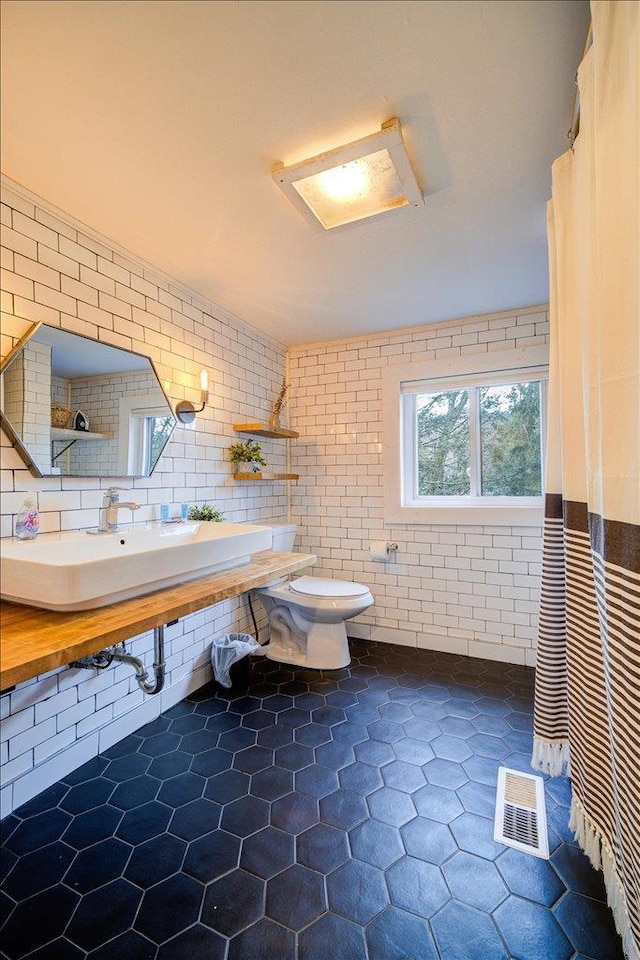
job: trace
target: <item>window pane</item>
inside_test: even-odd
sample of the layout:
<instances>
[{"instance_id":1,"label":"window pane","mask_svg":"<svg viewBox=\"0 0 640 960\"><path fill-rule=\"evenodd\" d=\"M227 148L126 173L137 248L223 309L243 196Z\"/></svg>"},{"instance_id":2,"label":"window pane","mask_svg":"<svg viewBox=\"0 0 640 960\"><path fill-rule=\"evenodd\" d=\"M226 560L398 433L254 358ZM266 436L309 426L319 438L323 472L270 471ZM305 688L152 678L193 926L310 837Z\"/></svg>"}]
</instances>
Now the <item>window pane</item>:
<instances>
[{"instance_id":1,"label":"window pane","mask_svg":"<svg viewBox=\"0 0 640 960\"><path fill-rule=\"evenodd\" d=\"M540 496L542 492L540 430L540 382L527 382L480 388L481 456L482 496Z\"/></svg>"},{"instance_id":2,"label":"window pane","mask_svg":"<svg viewBox=\"0 0 640 960\"><path fill-rule=\"evenodd\" d=\"M467 390L453 390L442 392L416 395L417 477L417 496L451 496L470 495L469 469L470 465L469 440L469 397Z\"/></svg>"}]
</instances>

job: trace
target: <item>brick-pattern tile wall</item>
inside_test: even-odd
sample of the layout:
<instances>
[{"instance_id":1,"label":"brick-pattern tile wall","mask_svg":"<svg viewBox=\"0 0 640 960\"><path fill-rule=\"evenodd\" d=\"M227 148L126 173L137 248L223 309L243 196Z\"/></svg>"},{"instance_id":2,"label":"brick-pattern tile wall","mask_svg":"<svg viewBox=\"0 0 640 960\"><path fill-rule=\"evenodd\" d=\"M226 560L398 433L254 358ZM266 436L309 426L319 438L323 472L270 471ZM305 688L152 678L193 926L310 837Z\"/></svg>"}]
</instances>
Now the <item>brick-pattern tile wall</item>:
<instances>
[{"instance_id":1,"label":"brick-pattern tile wall","mask_svg":"<svg viewBox=\"0 0 640 960\"><path fill-rule=\"evenodd\" d=\"M547 343L548 317L545 306L492 315L486 315L385 334L304 346L290 350L290 375L295 413L293 425L302 435L292 448L301 479L292 491L292 519L302 527L299 549L316 553L322 562L314 572L369 584L376 604L349 626L353 635L521 663L533 663L541 555L541 527L396 524L383 523L382 370L389 364L410 360L434 360ZM373 540L395 540L399 546L395 563L381 563L370 560L369 547Z\"/></svg>"},{"instance_id":2,"label":"brick-pattern tile wall","mask_svg":"<svg viewBox=\"0 0 640 960\"><path fill-rule=\"evenodd\" d=\"M136 520L156 519L159 503L168 502L176 514L181 501L216 503L230 521L283 520L288 514L288 496L285 482L235 482L225 451L234 439L233 422L265 419L278 393L286 367L286 349L114 245L21 189L5 189L2 207L2 357L37 319L153 358L161 382L170 381L170 400L199 399L199 370L206 366L210 376L210 402L191 427L177 427L153 476L122 481L140 505ZM98 674L65 668L27 682L0 697L1 734L0 749L3 815L205 682L210 675L208 647L213 636L250 626L245 599L228 600L167 628L167 686L159 697L144 697L135 682L132 670L119 666ZM1 536L12 536L14 518L26 494L37 492L42 532L95 527L104 490L113 479L54 477L35 479L5 436L0 437ZM283 443L266 440L263 449L273 470L285 468L286 454ZM151 634L134 639L130 652L152 663Z\"/></svg>"}]
</instances>

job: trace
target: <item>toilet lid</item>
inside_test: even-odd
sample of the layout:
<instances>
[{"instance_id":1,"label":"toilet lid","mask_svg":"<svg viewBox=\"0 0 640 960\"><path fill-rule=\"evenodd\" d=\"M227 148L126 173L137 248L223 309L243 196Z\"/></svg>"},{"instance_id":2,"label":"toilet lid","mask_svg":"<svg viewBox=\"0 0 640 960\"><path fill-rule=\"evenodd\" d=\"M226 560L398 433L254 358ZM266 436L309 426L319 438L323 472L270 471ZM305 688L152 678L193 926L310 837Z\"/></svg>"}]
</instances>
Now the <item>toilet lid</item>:
<instances>
[{"instance_id":1,"label":"toilet lid","mask_svg":"<svg viewBox=\"0 0 640 960\"><path fill-rule=\"evenodd\" d=\"M319 597L357 597L365 595L369 592L367 587L358 583L333 579L304 576L290 582L289 586L292 591L303 595Z\"/></svg>"}]
</instances>

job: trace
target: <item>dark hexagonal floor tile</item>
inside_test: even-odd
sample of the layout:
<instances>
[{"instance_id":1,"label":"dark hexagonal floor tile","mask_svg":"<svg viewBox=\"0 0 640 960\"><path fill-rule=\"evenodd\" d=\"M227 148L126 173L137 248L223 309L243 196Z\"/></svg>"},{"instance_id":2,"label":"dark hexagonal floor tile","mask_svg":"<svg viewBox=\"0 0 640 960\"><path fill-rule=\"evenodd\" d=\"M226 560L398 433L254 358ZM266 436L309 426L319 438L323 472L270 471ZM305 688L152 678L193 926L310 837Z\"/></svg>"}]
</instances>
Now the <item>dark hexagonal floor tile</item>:
<instances>
[{"instance_id":1,"label":"dark hexagonal floor tile","mask_svg":"<svg viewBox=\"0 0 640 960\"><path fill-rule=\"evenodd\" d=\"M461 739L466 739L474 734L477 730L472 721L453 716L446 716L440 720L439 725L443 734Z\"/></svg>"},{"instance_id":2,"label":"dark hexagonal floor tile","mask_svg":"<svg viewBox=\"0 0 640 960\"><path fill-rule=\"evenodd\" d=\"M432 784L428 784L411 796L419 815L444 823L448 823L463 813L463 807L455 792L451 790Z\"/></svg>"},{"instance_id":3,"label":"dark hexagonal floor tile","mask_svg":"<svg viewBox=\"0 0 640 960\"><path fill-rule=\"evenodd\" d=\"M196 839L216 829L219 825L221 809L220 805L209 799L199 798L179 807L174 813L169 824L168 831L172 834L188 841Z\"/></svg>"},{"instance_id":4,"label":"dark hexagonal floor tile","mask_svg":"<svg viewBox=\"0 0 640 960\"><path fill-rule=\"evenodd\" d=\"M251 957L257 960L268 960L268 958L283 958L293 957L295 953L295 934L265 917L231 939L227 960L246 960Z\"/></svg>"},{"instance_id":5,"label":"dark hexagonal floor tile","mask_svg":"<svg viewBox=\"0 0 640 960\"><path fill-rule=\"evenodd\" d=\"M64 842L77 849L81 850L109 837L115 832L123 817L122 811L108 805L104 805L94 810L75 816L63 835ZM56 811L51 811L52 818ZM15 834L11 839L12 843L14 839Z\"/></svg>"},{"instance_id":6,"label":"dark hexagonal floor tile","mask_svg":"<svg viewBox=\"0 0 640 960\"><path fill-rule=\"evenodd\" d=\"M313 765L295 773L295 790L318 799L335 791L339 787L338 776L334 771L320 765Z\"/></svg>"},{"instance_id":7,"label":"dark hexagonal floor tile","mask_svg":"<svg viewBox=\"0 0 640 960\"><path fill-rule=\"evenodd\" d=\"M257 744L272 750L276 750L293 742L294 730L288 727L282 727L277 725L268 726L258 731L257 736Z\"/></svg>"},{"instance_id":8,"label":"dark hexagonal floor tile","mask_svg":"<svg viewBox=\"0 0 640 960\"><path fill-rule=\"evenodd\" d=\"M405 850L401 841L399 830L395 827L374 819L368 819L351 830L349 836L353 858L367 862L374 866L384 869L404 855Z\"/></svg>"},{"instance_id":9,"label":"dark hexagonal floor tile","mask_svg":"<svg viewBox=\"0 0 640 960\"><path fill-rule=\"evenodd\" d=\"M417 716L402 725L406 736L429 743L441 735L441 730L438 724L432 720L421 716Z\"/></svg>"},{"instance_id":10,"label":"dark hexagonal floor tile","mask_svg":"<svg viewBox=\"0 0 640 960\"><path fill-rule=\"evenodd\" d=\"M203 729L206 723L207 717L199 713L193 713L177 718L171 722L170 728L171 734L188 735L193 732Z\"/></svg>"},{"instance_id":11,"label":"dark hexagonal floor tile","mask_svg":"<svg viewBox=\"0 0 640 960\"><path fill-rule=\"evenodd\" d=\"M391 899L396 906L411 913L417 914L427 919L435 914L446 902L451 897L438 867L407 855L387 869L386 877Z\"/></svg>"},{"instance_id":12,"label":"dark hexagonal floor tile","mask_svg":"<svg viewBox=\"0 0 640 960\"><path fill-rule=\"evenodd\" d=\"M340 787L363 796L372 793L383 785L383 778L379 769L375 766L364 762L357 761L340 770L338 774Z\"/></svg>"},{"instance_id":13,"label":"dark hexagonal floor tile","mask_svg":"<svg viewBox=\"0 0 640 960\"><path fill-rule=\"evenodd\" d=\"M220 824L221 828L239 837L246 837L267 825L269 821L269 805L264 801L254 796L244 796L228 804L223 809Z\"/></svg>"},{"instance_id":14,"label":"dark hexagonal floor tile","mask_svg":"<svg viewBox=\"0 0 640 960\"><path fill-rule=\"evenodd\" d=\"M61 838L73 821L71 815L59 809L53 809L34 816L16 826L6 841L7 846L16 854L22 855L41 848Z\"/></svg>"},{"instance_id":15,"label":"dark hexagonal floor tile","mask_svg":"<svg viewBox=\"0 0 640 960\"><path fill-rule=\"evenodd\" d=\"M366 727L362 724L349 721L345 721L345 723L339 724L332 728L332 736L334 740L343 743L353 746L368 739Z\"/></svg>"},{"instance_id":16,"label":"dark hexagonal floor tile","mask_svg":"<svg viewBox=\"0 0 640 960\"><path fill-rule=\"evenodd\" d=\"M293 791L294 775L291 771L277 767L271 766L253 775L251 779L251 794L271 802Z\"/></svg>"},{"instance_id":17,"label":"dark hexagonal floor tile","mask_svg":"<svg viewBox=\"0 0 640 960\"><path fill-rule=\"evenodd\" d=\"M277 713L293 707L294 703L293 698L281 695L282 694L276 694L265 697L262 702L263 709L273 713Z\"/></svg>"},{"instance_id":18,"label":"dark hexagonal floor tile","mask_svg":"<svg viewBox=\"0 0 640 960\"><path fill-rule=\"evenodd\" d=\"M8 957L20 957L58 937L62 934L80 899L77 894L61 885L57 885L18 904L4 926L2 938L2 948Z\"/></svg>"},{"instance_id":19,"label":"dark hexagonal floor tile","mask_svg":"<svg viewBox=\"0 0 640 960\"><path fill-rule=\"evenodd\" d=\"M309 746L316 747L331 741L331 729L329 725L311 722L295 729L295 741Z\"/></svg>"},{"instance_id":20,"label":"dark hexagonal floor tile","mask_svg":"<svg viewBox=\"0 0 640 960\"><path fill-rule=\"evenodd\" d=\"M171 817L172 810L154 800L133 809L124 814L116 833L118 837L132 844L139 844L165 831Z\"/></svg>"},{"instance_id":21,"label":"dark hexagonal floor tile","mask_svg":"<svg viewBox=\"0 0 640 960\"><path fill-rule=\"evenodd\" d=\"M296 858L298 862L321 873L329 873L349 859L349 849L346 832L323 823L319 823L298 836L296 840Z\"/></svg>"},{"instance_id":22,"label":"dark hexagonal floor tile","mask_svg":"<svg viewBox=\"0 0 640 960\"><path fill-rule=\"evenodd\" d=\"M161 785L160 781L146 774L118 784L111 797L110 803L122 810L128 810L154 799L158 793Z\"/></svg>"},{"instance_id":23,"label":"dark hexagonal floor tile","mask_svg":"<svg viewBox=\"0 0 640 960\"><path fill-rule=\"evenodd\" d=\"M207 781L201 776L188 772L177 778L173 778L162 784L157 796L158 801L175 808L201 797Z\"/></svg>"},{"instance_id":24,"label":"dark hexagonal floor tile","mask_svg":"<svg viewBox=\"0 0 640 960\"><path fill-rule=\"evenodd\" d=\"M499 933L490 916L476 908L451 900L431 920L431 925L441 960L482 960L511 960ZM536 960L552 960L544 951Z\"/></svg>"},{"instance_id":25,"label":"dark hexagonal floor tile","mask_svg":"<svg viewBox=\"0 0 640 960\"><path fill-rule=\"evenodd\" d=\"M255 732L273 727L276 723L276 715L266 710L258 709L242 717L242 729Z\"/></svg>"},{"instance_id":26,"label":"dark hexagonal floor tile","mask_svg":"<svg viewBox=\"0 0 640 960\"><path fill-rule=\"evenodd\" d=\"M183 874L177 874L147 890L144 894L135 922L135 929L157 944L164 942L190 926L198 920L204 890L202 885L195 880Z\"/></svg>"},{"instance_id":27,"label":"dark hexagonal floor tile","mask_svg":"<svg viewBox=\"0 0 640 960\"><path fill-rule=\"evenodd\" d=\"M502 738L482 733L475 734L466 741L475 755L481 756L494 759L503 759L511 750Z\"/></svg>"},{"instance_id":28,"label":"dark hexagonal floor tile","mask_svg":"<svg viewBox=\"0 0 640 960\"><path fill-rule=\"evenodd\" d=\"M214 716L210 716L206 722L206 729L220 734L240 726L242 719L240 715L226 712L227 713L220 713Z\"/></svg>"},{"instance_id":29,"label":"dark hexagonal floor tile","mask_svg":"<svg viewBox=\"0 0 640 960\"><path fill-rule=\"evenodd\" d=\"M330 910L362 925L366 924L390 904L383 872L368 863L357 860L351 860L336 870L327 877L327 891Z\"/></svg>"},{"instance_id":30,"label":"dark hexagonal floor tile","mask_svg":"<svg viewBox=\"0 0 640 960\"><path fill-rule=\"evenodd\" d=\"M218 746L222 749L232 752L238 751L255 745L257 741L257 734L255 730L251 730L244 727L239 727L235 729L225 732L219 736Z\"/></svg>"},{"instance_id":31,"label":"dark hexagonal floor tile","mask_svg":"<svg viewBox=\"0 0 640 960\"><path fill-rule=\"evenodd\" d=\"M125 932L132 924L142 897L142 891L124 879L117 879L83 897L66 931L66 936L74 943L86 950L91 950Z\"/></svg>"},{"instance_id":32,"label":"dark hexagonal floor tile","mask_svg":"<svg viewBox=\"0 0 640 960\"><path fill-rule=\"evenodd\" d=\"M457 846L448 826L433 820L417 817L400 829L401 835L407 853L413 856L435 864L442 864L458 850Z\"/></svg>"},{"instance_id":33,"label":"dark hexagonal floor tile","mask_svg":"<svg viewBox=\"0 0 640 960\"><path fill-rule=\"evenodd\" d=\"M408 720L412 719L413 715L410 707L405 703L398 702L394 701L381 704L378 708L380 716L383 720L390 720L399 723L403 723ZM399 691L394 691L394 699ZM417 699L414 695L413 700Z\"/></svg>"},{"instance_id":34,"label":"dark hexagonal floor tile","mask_svg":"<svg viewBox=\"0 0 640 960\"><path fill-rule=\"evenodd\" d=\"M496 795L496 787L474 782L469 782L464 784L456 791L458 796L462 803L465 810L490 819L493 819L495 811Z\"/></svg>"},{"instance_id":35,"label":"dark hexagonal floor tile","mask_svg":"<svg viewBox=\"0 0 640 960\"><path fill-rule=\"evenodd\" d=\"M299 864L295 864L267 882L266 908L265 912L268 917L293 931L299 931L327 909L323 879L319 874Z\"/></svg>"},{"instance_id":36,"label":"dark hexagonal floor tile","mask_svg":"<svg viewBox=\"0 0 640 960\"><path fill-rule=\"evenodd\" d=\"M147 772L151 763L151 758L140 753L136 753L131 755L125 756L110 762L104 773L105 777L116 782L121 782L141 775Z\"/></svg>"},{"instance_id":37,"label":"dark hexagonal floor tile","mask_svg":"<svg viewBox=\"0 0 640 960\"><path fill-rule=\"evenodd\" d=\"M296 707L292 707L279 713L277 721L279 725L288 727L292 729L310 722L310 711L304 710Z\"/></svg>"},{"instance_id":38,"label":"dark hexagonal floor tile","mask_svg":"<svg viewBox=\"0 0 640 960\"><path fill-rule=\"evenodd\" d=\"M189 843L183 866L184 871L204 883L208 883L219 878L238 866L241 843L240 839L222 830L215 830L202 837Z\"/></svg>"},{"instance_id":39,"label":"dark hexagonal floor tile","mask_svg":"<svg viewBox=\"0 0 640 960\"><path fill-rule=\"evenodd\" d=\"M377 767L381 767L388 763L392 762L396 757L395 750L396 746L403 741L397 741L393 746L389 743L377 740L367 740L354 746L353 751L357 761Z\"/></svg>"},{"instance_id":40,"label":"dark hexagonal floor tile","mask_svg":"<svg viewBox=\"0 0 640 960\"><path fill-rule=\"evenodd\" d=\"M443 873L454 898L489 913L510 894L494 863L477 856L464 852L459 852L443 865Z\"/></svg>"},{"instance_id":41,"label":"dark hexagonal floor tile","mask_svg":"<svg viewBox=\"0 0 640 960\"><path fill-rule=\"evenodd\" d=\"M364 798L347 790L340 789L320 800L320 817L323 822L348 831L367 818L368 809Z\"/></svg>"},{"instance_id":42,"label":"dark hexagonal floor tile","mask_svg":"<svg viewBox=\"0 0 640 960\"><path fill-rule=\"evenodd\" d=\"M121 960L125 957L129 960L153 960L157 946L133 930L128 930L89 953L90 960Z\"/></svg>"},{"instance_id":43,"label":"dark hexagonal floor tile","mask_svg":"<svg viewBox=\"0 0 640 960\"><path fill-rule=\"evenodd\" d=\"M384 787L367 797L367 803L372 817L397 827L401 826L416 816L416 809L409 794L389 787Z\"/></svg>"},{"instance_id":44,"label":"dark hexagonal floor tile","mask_svg":"<svg viewBox=\"0 0 640 960\"><path fill-rule=\"evenodd\" d=\"M111 837L79 853L64 877L65 884L83 895L95 889L120 877L128 861L132 851L129 845L115 838Z\"/></svg>"},{"instance_id":45,"label":"dark hexagonal floor tile","mask_svg":"<svg viewBox=\"0 0 640 960\"><path fill-rule=\"evenodd\" d=\"M248 794L251 781L249 775L239 771L228 769L219 774L207 779L204 796L221 804L226 804Z\"/></svg>"},{"instance_id":46,"label":"dark hexagonal floor tile","mask_svg":"<svg viewBox=\"0 0 640 960\"><path fill-rule=\"evenodd\" d=\"M271 827L267 827L243 841L240 866L253 874L266 880L276 875L295 862L295 840L293 836Z\"/></svg>"},{"instance_id":47,"label":"dark hexagonal floor tile","mask_svg":"<svg viewBox=\"0 0 640 960\"><path fill-rule=\"evenodd\" d=\"M114 784L105 778L96 778L72 787L60 802L59 807L71 814L78 814L95 808L106 802L114 791Z\"/></svg>"},{"instance_id":48,"label":"dark hexagonal floor tile","mask_svg":"<svg viewBox=\"0 0 640 960\"><path fill-rule=\"evenodd\" d=\"M507 848L494 861L506 885L510 892L548 907L552 906L565 891L565 887L550 862L512 848ZM589 863L589 871L597 875Z\"/></svg>"},{"instance_id":49,"label":"dark hexagonal floor tile","mask_svg":"<svg viewBox=\"0 0 640 960\"><path fill-rule=\"evenodd\" d=\"M132 854L124 874L125 878L143 888L149 887L167 878L181 869L187 847L185 842L168 834L163 833L158 836L136 846Z\"/></svg>"},{"instance_id":50,"label":"dark hexagonal floor tile","mask_svg":"<svg viewBox=\"0 0 640 960\"><path fill-rule=\"evenodd\" d=\"M170 752L172 753L157 757L152 761L147 772L151 776L161 780L165 780L178 775L187 771L191 763L194 758L190 755L179 751ZM196 759L200 760L201 756Z\"/></svg>"},{"instance_id":51,"label":"dark hexagonal floor tile","mask_svg":"<svg viewBox=\"0 0 640 960\"><path fill-rule=\"evenodd\" d=\"M201 922L226 937L232 937L259 919L263 914L265 882L242 869L236 869L207 887L201 914Z\"/></svg>"},{"instance_id":52,"label":"dark hexagonal floor tile","mask_svg":"<svg viewBox=\"0 0 640 960\"><path fill-rule=\"evenodd\" d=\"M481 783L491 786L495 790L497 779L498 769L500 765L500 761L495 759L478 756L474 756L462 762L462 766L470 781Z\"/></svg>"},{"instance_id":53,"label":"dark hexagonal floor tile","mask_svg":"<svg viewBox=\"0 0 640 960\"><path fill-rule=\"evenodd\" d=\"M523 960L538 960L542 956L551 960L568 960L573 954L574 948L551 912L539 905L514 896L510 896L493 912L493 917L504 939L511 954ZM594 946L590 941L590 949Z\"/></svg>"},{"instance_id":54,"label":"dark hexagonal floor tile","mask_svg":"<svg viewBox=\"0 0 640 960\"><path fill-rule=\"evenodd\" d=\"M179 746L181 737L177 733L165 731L154 736L149 737L144 740L139 748L139 752L150 757L157 757L171 752Z\"/></svg>"},{"instance_id":55,"label":"dark hexagonal floor tile","mask_svg":"<svg viewBox=\"0 0 640 960\"><path fill-rule=\"evenodd\" d=\"M327 946L331 944L330 953L332 960L358 960L366 955L366 950L362 928L348 920L331 914L325 914L302 931L298 936L298 960L317 960L327 957Z\"/></svg>"},{"instance_id":56,"label":"dark hexagonal floor tile","mask_svg":"<svg viewBox=\"0 0 640 960\"><path fill-rule=\"evenodd\" d=\"M321 724L331 726L344 722L346 718L344 710L338 706L326 705L317 708L311 711L311 719L313 723Z\"/></svg>"},{"instance_id":57,"label":"dark hexagonal floor tile","mask_svg":"<svg viewBox=\"0 0 640 960\"><path fill-rule=\"evenodd\" d=\"M585 854L577 847L567 844L563 844L551 855L551 862L560 878L570 891L595 899L606 902L606 891L602 872L594 869Z\"/></svg>"},{"instance_id":58,"label":"dark hexagonal floor tile","mask_svg":"<svg viewBox=\"0 0 640 960\"><path fill-rule=\"evenodd\" d=\"M389 787L408 793L412 793L425 786L426 781L422 770L417 765L400 760L396 760L382 767L382 774L385 784Z\"/></svg>"},{"instance_id":59,"label":"dark hexagonal floor tile","mask_svg":"<svg viewBox=\"0 0 640 960\"><path fill-rule=\"evenodd\" d=\"M493 839L493 822L485 818L469 813L464 813L451 822L450 827L459 848L467 852L476 854L486 859L493 860L504 850L504 846Z\"/></svg>"},{"instance_id":60,"label":"dark hexagonal floor tile","mask_svg":"<svg viewBox=\"0 0 640 960\"><path fill-rule=\"evenodd\" d=\"M367 731L371 739L378 740L389 743L393 743L403 737L404 733L402 726L397 722L390 720L379 720L367 725Z\"/></svg>"},{"instance_id":61,"label":"dark hexagonal floor tile","mask_svg":"<svg viewBox=\"0 0 640 960\"><path fill-rule=\"evenodd\" d=\"M247 696L238 697L237 699L231 699L228 708L229 712L242 715L246 715L254 712L260 708L260 700L256 697L247 695Z\"/></svg>"},{"instance_id":62,"label":"dark hexagonal floor tile","mask_svg":"<svg viewBox=\"0 0 640 960\"><path fill-rule=\"evenodd\" d=\"M185 958L206 958L206 960L224 960L227 948L227 940L201 924L196 924L164 944L159 948L156 960L185 960ZM126 955L121 955L123 960L130 960Z\"/></svg>"},{"instance_id":63,"label":"dark hexagonal floor tile","mask_svg":"<svg viewBox=\"0 0 640 960\"><path fill-rule=\"evenodd\" d=\"M206 778L214 776L231 767L234 755L227 751L214 747L197 754L192 757L190 763L191 772Z\"/></svg>"},{"instance_id":64,"label":"dark hexagonal floor tile","mask_svg":"<svg viewBox=\"0 0 640 960\"><path fill-rule=\"evenodd\" d=\"M503 718L499 716L481 713L470 721L475 731L497 737L501 737L508 733L512 728L507 724Z\"/></svg>"},{"instance_id":65,"label":"dark hexagonal floor tile","mask_svg":"<svg viewBox=\"0 0 640 960\"><path fill-rule=\"evenodd\" d=\"M315 758L316 762L333 770L337 771L353 762L354 758L354 750L350 745L334 741L330 741L315 748Z\"/></svg>"},{"instance_id":66,"label":"dark hexagonal floor tile","mask_svg":"<svg viewBox=\"0 0 640 960\"><path fill-rule=\"evenodd\" d=\"M291 743L275 750L275 765L293 771L300 770L314 762L314 755L312 747L297 743Z\"/></svg>"},{"instance_id":67,"label":"dark hexagonal floor tile","mask_svg":"<svg viewBox=\"0 0 640 960\"><path fill-rule=\"evenodd\" d=\"M438 960L438 953L426 921L395 906L391 906L367 926L365 933L370 957L389 960Z\"/></svg>"},{"instance_id":68,"label":"dark hexagonal floor tile","mask_svg":"<svg viewBox=\"0 0 640 960\"><path fill-rule=\"evenodd\" d=\"M271 808L271 824L284 832L294 835L300 834L318 822L319 817L317 800L312 797L295 792L293 792L273 802Z\"/></svg>"},{"instance_id":69,"label":"dark hexagonal floor tile","mask_svg":"<svg viewBox=\"0 0 640 960\"><path fill-rule=\"evenodd\" d=\"M623 953L621 941L615 927L610 909L606 904L569 891L555 907L553 913L560 926L577 951L599 960L623 960Z\"/></svg>"},{"instance_id":70,"label":"dark hexagonal floor tile","mask_svg":"<svg viewBox=\"0 0 640 960\"><path fill-rule=\"evenodd\" d=\"M15 828L21 819L26 819L57 807L69 789L66 780L52 785L22 805L12 814L0 821L0 836L4 844L11 832L10 825L13 820ZM79 780L72 780L79 783L93 778L93 774L88 776L81 776ZM83 767L74 772L79 774ZM93 758L101 761L103 758ZM72 783L71 778L67 782ZM69 775L73 779L73 774Z\"/></svg>"},{"instance_id":71,"label":"dark hexagonal floor tile","mask_svg":"<svg viewBox=\"0 0 640 960\"><path fill-rule=\"evenodd\" d=\"M465 740L458 737L446 735L442 735L431 741L431 746L436 757L454 762L458 764L472 755L472 751L467 744Z\"/></svg>"},{"instance_id":72,"label":"dark hexagonal floor tile","mask_svg":"<svg viewBox=\"0 0 640 960\"><path fill-rule=\"evenodd\" d=\"M393 744L394 757L401 761L419 766L423 765L433 759L435 755L429 743L409 737L405 737Z\"/></svg>"},{"instance_id":73,"label":"dark hexagonal floor tile","mask_svg":"<svg viewBox=\"0 0 640 960\"><path fill-rule=\"evenodd\" d=\"M35 894L52 886L61 880L76 853L71 847L58 841L38 850L35 850L18 859L3 887L4 892L15 900L25 900Z\"/></svg>"},{"instance_id":74,"label":"dark hexagonal floor tile","mask_svg":"<svg viewBox=\"0 0 640 960\"><path fill-rule=\"evenodd\" d=\"M77 784L101 775L110 762L105 758L101 756L97 756L88 761L76 770L65 776L62 782L70 786ZM29 805L33 802L29 800Z\"/></svg>"},{"instance_id":75,"label":"dark hexagonal floor tile","mask_svg":"<svg viewBox=\"0 0 640 960\"><path fill-rule=\"evenodd\" d=\"M464 784L468 779L464 770L459 763L442 758L436 757L421 768L428 782L437 786L455 790Z\"/></svg>"}]
</instances>

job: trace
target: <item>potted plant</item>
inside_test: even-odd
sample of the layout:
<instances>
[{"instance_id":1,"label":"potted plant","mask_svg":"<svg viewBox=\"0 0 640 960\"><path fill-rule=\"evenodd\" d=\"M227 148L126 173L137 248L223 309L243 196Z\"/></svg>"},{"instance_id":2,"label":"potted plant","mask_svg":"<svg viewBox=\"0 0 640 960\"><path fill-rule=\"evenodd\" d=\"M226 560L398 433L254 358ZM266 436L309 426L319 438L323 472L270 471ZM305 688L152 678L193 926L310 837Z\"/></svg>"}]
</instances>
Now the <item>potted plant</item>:
<instances>
[{"instance_id":1,"label":"potted plant","mask_svg":"<svg viewBox=\"0 0 640 960\"><path fill-rule=\"evenodd\" d=\"M188 512L188 519L191 520L217 522L223 522L224 516L222 512L216 508L206 503L202 506L192 505Z\"/></svg>"},{"instance_id":2,"label":"potted plant","mask_svg":"<svg viewBox=\"0 0 640 960\"><path fill-rule=\"evenodd\" d=\"M234 464L236 474L241 473L261 474L261 467L266 465L266 461L262 454L260 442L253 440L249 440L245 442L237 442L232 444L229 448L229 458Z\"/></svg>"}]
</instances>

